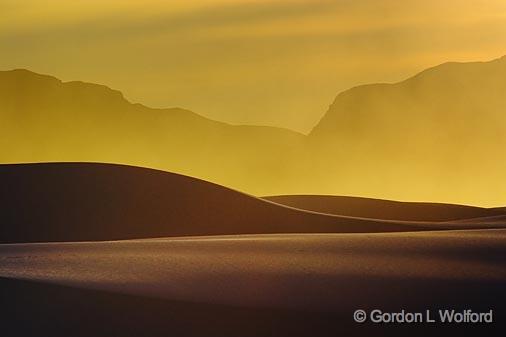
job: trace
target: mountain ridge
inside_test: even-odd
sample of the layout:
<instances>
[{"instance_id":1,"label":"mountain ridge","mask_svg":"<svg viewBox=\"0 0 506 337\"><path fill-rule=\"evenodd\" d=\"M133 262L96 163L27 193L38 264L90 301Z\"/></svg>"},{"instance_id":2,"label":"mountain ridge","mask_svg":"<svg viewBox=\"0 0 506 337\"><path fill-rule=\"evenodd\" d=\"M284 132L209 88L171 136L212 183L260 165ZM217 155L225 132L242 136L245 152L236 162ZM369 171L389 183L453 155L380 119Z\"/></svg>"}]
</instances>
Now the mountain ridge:
<instances>
[{"instance_id":1,"label":"mountain ridge","mask_svg":"<svg viewBox=\"0 0 506 337\"><path fill-rule=\"evenodd\" d=\"M24 86L27 84L26 80L36 79L40 82L46 82L46 84L58 85L65 89L73 89L74 87L91 91L96 91L104 95L111 95L124 103L132 106L155 111L166 112L179 111L185 113L194 115L199 118L206 121L218 123L233 127L268 128L285 131L296 134L302 135L302 133L287 128L272 126L241 124L235 124L213 119L182 107L151 107L139 102L132 102L126 98L122 91L106 85L91 82L76 80L64 81L54 76L37 72L24 68L18 68L10 70L0 70L0 77L5 76L21 74ZM19 78L14 78L14 81L19 81Z\"/></svg>"},{"instance_id":2,"label":"mountain ridge","mask_svg":"<svg viewBox=\"0 0 506 337\"><path fill-rule=\"evenodd\" d=\"M459 71L470 66L489 67L498 64L500 64L506 68L506 55L497 58L489 61L456 62L445 62L440 64L423 70L403 80L391 83L384 82L374 83L370 83L354 86L337 94L337 95L329 109L322 117L320 121L314 126L309 135L313 133L324 120L328 113L332 111L332 106L342 98L354 94L359 91L378 88L383 89L385 88L390 89L410 84L433 74L440 75L442 71L446 71L450 69L454 71L457 67Z\"/></svg>"},{"instance_id":3,"label":"mountain ridge","mask_svg":"<svg viewBox=\"0 0 506 337\"><path fill-rule=\"evenodd\" d=\"M422 200L493 207L504 205L505 185L496 182L506 180L506 162L495 159L506 149L506 117L503 110L506 105L506 56L487 62L449 62L425 70L401 82L361 85L339 93L327 112L308 136L282 128L226 124L180 108L157 109L130 102L119 92L104 86L83 83L78 81L64 82L47 75L38 75L27 70L0 72L0 145L4 150L0 155L0 163L81 161L118 163L152 168L189 175L256 195L313 194L364 196L383 199L404 200ZM11 80L20 74L22 78L36 78L32 81Z\"/></svg>"},{"instance_id":4,"label":"mountain ridge","mask_svg":"<svg viewBox=\"0 0 506 337\"><path fill-rule=\"evenodd\" d=\"M278 159L286 158L301 140L302 135L285 129L259 126L236 126L212 120L188 110L178 108L156 109L128 102L120 92L107 87L75 81L63 82L54 77L34 73L26 70L0 72L0 130L3 134L0 144L4 149L0 154L0 163L81 161L121 163L173 171L244 190L255 192L255 182L245 182L250 173L245 168L275 185L282 173L270 177L278 169L275 164Z\"/></svg>"},{"instance_id":5,"label":"mountain ridge","mask_svg":"<svg viewBox=\"0 0 506 337\"><path fill-rule=\"evenodd\" d=\"M311 132L308 141L310 150L317 153L318 166L330 168L310 183L315 187L309 194L334 194L379 197L383 199L410 200L426 200L488 206L498 206L505 202L506 185L497 182L506 180L506 161L497 159L506 149L506 116L504 112L506 105L506 58L502 57L488 62L446 63L426 70L398 83L371 84L355 87L338 95L324 116Z\"/></svg>"}]
</instances>

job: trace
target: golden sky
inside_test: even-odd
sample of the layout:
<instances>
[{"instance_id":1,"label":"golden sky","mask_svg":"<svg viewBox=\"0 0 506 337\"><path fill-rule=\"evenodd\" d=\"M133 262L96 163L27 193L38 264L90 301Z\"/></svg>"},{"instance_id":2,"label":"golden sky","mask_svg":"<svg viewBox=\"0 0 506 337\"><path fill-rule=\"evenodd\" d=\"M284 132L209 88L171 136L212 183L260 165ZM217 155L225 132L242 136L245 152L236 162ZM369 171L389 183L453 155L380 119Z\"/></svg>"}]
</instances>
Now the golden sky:
<instances>
[{"instance_id":1,"label":"golden sky","mask_svg":"<svg viewBox=\"0 0 506 337\"><path fill-rule=\"evenodd\" d=\"M338 0L332 1L304 0L146 0L142 1L108 0L0 0L0 69L24 68L53 75L65 80L81 80L104 84L122 91L129 100L155 107L184 107L211 118L229 122L282 126L306 132L318 121L338 92L363 83L400 81L425 68L447 61L490 60L506 54L506 0L403 0Z\"/></svg>"}]
</instances>

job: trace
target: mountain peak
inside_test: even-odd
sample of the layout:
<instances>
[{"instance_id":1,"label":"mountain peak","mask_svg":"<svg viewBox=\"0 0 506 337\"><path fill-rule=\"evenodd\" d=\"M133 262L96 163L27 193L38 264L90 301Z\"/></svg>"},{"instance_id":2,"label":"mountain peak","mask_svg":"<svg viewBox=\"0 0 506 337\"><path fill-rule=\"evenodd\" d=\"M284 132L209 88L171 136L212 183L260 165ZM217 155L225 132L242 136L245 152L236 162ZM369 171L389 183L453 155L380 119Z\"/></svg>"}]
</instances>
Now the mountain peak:
<instances>
[{"instance_id":1,"label":"mountain peak","mask_svg":"<svg viewBox=\"0 0 506 337\"><path fill-rule=\"evenodd\" d=\"M496 59L485 62L447 62L427 69L401 82L390 84L368 84L355 87L338 94L328 111L312 131L310 135L335 134L338 129L344 128L341 132L348 133L351 127L362 129L371 121L384 122L397 120L397 124L408 118L439 118L461 117L481 111L488 111L493 112L502 109L503 99L503 93L506 88L506 55ZM411 113L411 117L406 116ZM432 121L437 124L436 120Z\"/></svg>"},{"instance_id":2,"label":"mountain peak","mask_svg":"<svg viewBox=\"0 0 506 337\"><path fill-rule=\"evenodd\" d=\"M24 99L17 102L35 103L40 100L54 99L59 100L66 98L74 101L94 103L121 104L129 104L121 92L102 85L79 81L74 81L64 82L53 76L38 73L25 69L13 69L15 70L0 71L0 87L2 91L1 95L12 96L21 92L23 93Z\"/></svg>"},{"instance_id":3,"label":"mountain peak","mask_svg":"<svg viewBox=\"0 0 506 337\"><path fill-rule=\"evenodd\" d=\"M70 81L62 83L64 89L69 90L80 92L84 94L91 95L102 96L100 95L106 96L119 102L126 103L130 102L126 99L121 91L113 89L107 86L98 84L80 81Z\"/></svg>"},{"instance_id":4,"label":"mountain peak","mask_svg":"<svg viewBox=\"0 0 506 337\"><path fill-rule=\"evenodd\" d=\"M62 81L53 76L37 73L27 69L19 68L17 69L0 71L0 82L5 82L22 84L26 84L29 82L38 82L36 83L45 82L55 84L61 84Z\"/></svg>"}]
</instances>

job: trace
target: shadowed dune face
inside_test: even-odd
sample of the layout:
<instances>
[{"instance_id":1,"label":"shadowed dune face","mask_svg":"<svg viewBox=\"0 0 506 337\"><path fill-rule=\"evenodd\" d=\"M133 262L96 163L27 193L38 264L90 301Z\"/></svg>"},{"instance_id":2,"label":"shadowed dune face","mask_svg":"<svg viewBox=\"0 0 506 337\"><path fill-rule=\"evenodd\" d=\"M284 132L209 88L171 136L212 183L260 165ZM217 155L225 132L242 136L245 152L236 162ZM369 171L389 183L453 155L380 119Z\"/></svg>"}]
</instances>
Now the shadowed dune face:
<instances>
[{"instance_id":1,"label":"shadowed dune face","mask_svg":"<svg viewBox=\"0 0 506 337\"><path fill-rule=\"evenodd\" d=\"M309 195L284 195L280 196L270 196L262 198L277 203L301 209L331 214L359 217L382 219L419 221L445 221L502 215L506 213L506 209L496 208L489 209L477 207L447 204L412 202L401 202L385 200L343 196Z\"/></svg>"},{"instance_id":2,"label":"shadowed dune face","mask_svg":"<svg viewBox=\"0 0 506 337\"><path fill-rule=\"evenodd\" d=\"M255 233L298 232L365 231L374 229L376 222L350 219L346 225L341 219L322 214L313 214L280 206L203 181L165 172L125 166L98 164L61 163L52 164L0 165L0 178L1 182L0 199L3 207L1 241L8 242L100 240L156 237L163 236ZM377 229L402 230L402 225L386 224ZM350 225L362 224L354 228Z\"/></svg>"},{"instance_id":3,"label":"shadowed dune face","mask_svg":"<svg viewBox=\"0 0 506 337\"><path fill-rule=\"evenodd\" d=\"M496 228L506 226L503 222L472 222L461 224L449 224L425 222L408 222L350 217L310 212L284 206L250 196L204 181L165 172L126 166L86 163L53 163L49 164L0 165L0 199L3 208L0 242L26 242L108 240L186 235L242 234L267 233L368 232L407 231L433 229L482 228Z\"/></svg>"},{"instance_id":4,"label":"shadowed dune face","mask_svg":"<svg viewBox=\"0 0 506 337\"><path fill-rule=\"evenodd\" d=\"M339 219L321 214L313 214L280 206L203 181L165 172L115 165L66 163L61 164L0 165L0 178L2 187L0 197L3 206L1 238L3 242L57 241L80 240L101 240L183 235L229 234L252 233L334 231L339 228L345 231L363 231L374 227L374 221L349 220L351 224L364 224L355 228L343 224ZM397 225L391 225L391 229L402 229Z\"/></svg>"},{"instance_id":5,"label":"shadowed dune face","mask_svg":"<svg viewBox=\"0 0 506 337\"><path fill-rule=\"evenodd\" d=\"M132 337L165 337L169 336L204 337L324 337L347 336L351 337L376 336L428 336L442 334L460 336L501 336L506 325L502 319L504 311L496 310L498 322L493 324L436 326L432 325L383 325L364 323L357 325L350 317L350 313L340 314L325 314L318 312L263 308L254 308L172 301L163 299L78 288L28 281L0 278L0 293L3 304L0 308L2 316L2 332L8 336L38 337L43 336L60 337L109 337L113 336ZM463 283L459 285L455 283L446 283L453 294L467 294L461 300L467 303L455 303L454 308L467 308L470 303L478 310L489 310L483 301L490 298L503 299L497 295L504 291L504 287L488 285L485 291L480 292L477 288L471 294L468 290L478 287L476 283ZM412 286L397 287L399 292L411 293L434 285L425 283L415 290Z\"/></svg>"}]
</instances>

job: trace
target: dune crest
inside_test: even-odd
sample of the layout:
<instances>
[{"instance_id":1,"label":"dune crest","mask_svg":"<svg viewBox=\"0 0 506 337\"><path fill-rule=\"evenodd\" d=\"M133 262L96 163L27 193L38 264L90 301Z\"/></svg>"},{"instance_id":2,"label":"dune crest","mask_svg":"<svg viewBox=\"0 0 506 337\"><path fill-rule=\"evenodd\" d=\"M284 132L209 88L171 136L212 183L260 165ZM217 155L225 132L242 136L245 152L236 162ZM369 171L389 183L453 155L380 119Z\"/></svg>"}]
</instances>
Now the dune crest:
<instances>
[{"instance_id":1,"label":"dune crest","mask_svg":"<svg viewBox=\"0 0 506 337\"><path fill-rule=\"evenodd\" d=\"M506 214L506 210L499 208L485 208L469 206L437 203L411 202L406 202L347 196L313 195L283 195L279 196L268 196L263 198L267 200L297 208L331 214L359 217L396 220L417 221L446 221L484 217L497 216Z\"/></svg>"},{"instance_id":2,"label":"dune crest","mask_svg":"<svg viewBox=\"0 0 506 337\"><path fill-rule=\"evenodd\" d=\"M472 221L461 223L389 220L320 213L291 207L258 198L201 180L167 172L121 165L90 163L42 163L30 164L0 165L0 200L3 206L0 242L30 242L107 240L198 235L289 233L351 233L486 228L501 228L506 226L505 222Z\"/></svg>"}]
</instances>

